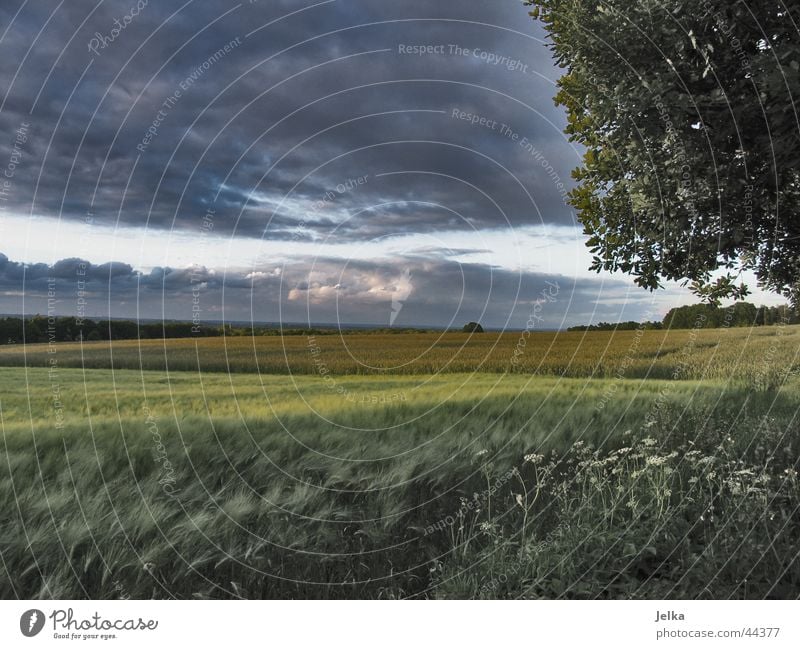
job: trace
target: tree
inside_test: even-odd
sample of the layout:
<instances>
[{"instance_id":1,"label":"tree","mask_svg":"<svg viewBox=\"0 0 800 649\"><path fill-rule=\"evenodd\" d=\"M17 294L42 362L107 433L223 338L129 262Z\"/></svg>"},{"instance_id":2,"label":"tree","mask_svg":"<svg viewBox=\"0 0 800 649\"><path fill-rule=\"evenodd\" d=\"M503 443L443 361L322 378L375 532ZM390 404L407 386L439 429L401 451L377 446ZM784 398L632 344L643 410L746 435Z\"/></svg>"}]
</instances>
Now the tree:
<instances>
[{"instance_id":1,"label":"tree","mask_svg":"<svg viewBox=\"0 0 800 649\"><path fill-rule=\"evenodd\" d=\"M668 311L663 320L663 327L673 329L707 328L714 327L747 327L780 324L795 324L798 320L796 312L787 305L768 307L762 306L757 308L754 304L747 302L737 302L731 306L724 308L720 308L715 305L703 303L672 308Z\"/></svg>"},{"instance_id":2,"label":"tree","mask_svg":"<svg viewBox=\"0 0 800 649\"><path fill-rule=\"evenodd\" d=\"M479 323L475 322L470 322L465 324L462 331L466 333L484 333L483 327Z\"/></svg>"},{"instance_id":3,"label":"tree","mask_svg":"<svg viewBox=\"0 0 800 649\"><path fill-rule=\"evenodd\" d=\"M638 285L654 291L665 279L688 282L696 293L714 303L724 296L741 298L748 293L737 274L750 268L765 288L789 296L797 305L800 270L800 129L797 101L800 94L800 9L796 3L774 0L742 3L725 0L527 0L532 16L544 22L557 63L565 69L555 101L567 108L569 138L585 147L583 165L572 173L578 184L569 197L589 238L593 270L623 271L633 275ZM719 270L723 276L712 279L712 273Z\"/></svg>"}]
</instances>

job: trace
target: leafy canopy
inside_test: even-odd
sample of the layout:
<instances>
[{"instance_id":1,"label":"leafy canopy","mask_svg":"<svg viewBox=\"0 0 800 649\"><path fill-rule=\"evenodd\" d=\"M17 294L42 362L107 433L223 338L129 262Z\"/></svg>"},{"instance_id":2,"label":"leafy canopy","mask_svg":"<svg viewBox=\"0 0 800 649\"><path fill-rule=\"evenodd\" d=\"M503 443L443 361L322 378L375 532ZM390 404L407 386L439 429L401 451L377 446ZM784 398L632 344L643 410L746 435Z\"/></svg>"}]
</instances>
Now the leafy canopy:
<instances>
[{"instance_id":1,"label":"leafy canopy","mask_svg":"<svg viewBox=\"0 0 800 649\"><path fill-rule=\"evenodd\" d=\"M565 69L555 100L568 110L567 134L586 148L583 165L572 173L578 184L569 197L589 238L594 270L619 270L632 274L638 284L653 291L666 279L690 282L695 292L714 302L722 297L744 297L748 290L737 277L743 269L753 270L761 286L796 300L800 268L800 125L797 101L800 94L800 11L797 4L779 1L732 2L724 0L528 0L532 16L544 22L557 63Z\"/></svg>"}]
</instances>

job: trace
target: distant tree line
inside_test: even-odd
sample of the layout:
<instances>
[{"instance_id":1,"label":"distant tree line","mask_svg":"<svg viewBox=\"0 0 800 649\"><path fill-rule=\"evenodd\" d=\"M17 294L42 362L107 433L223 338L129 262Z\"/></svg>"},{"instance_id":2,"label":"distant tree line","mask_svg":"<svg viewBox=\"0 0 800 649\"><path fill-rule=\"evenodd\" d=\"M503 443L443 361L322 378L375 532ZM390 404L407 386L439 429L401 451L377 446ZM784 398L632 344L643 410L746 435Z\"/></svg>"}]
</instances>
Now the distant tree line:
<instances>
[{"instance_id":1,"label":"distant tree line","mask_svg":"<svg viewBox=\"0 0 800 649\"><path fill-rule=\"evenodd\" d=\"M663 329L662 322L652 321L646 321L642 323L635 321L627 321L625 322L615 323L601 322L597 324L587 325L581 325L569 327L567 331L597 331L620 330L635 330L640 328L647 329Z\"/></svg>"},{"instance_id":2,"label":"distant tree line","mask_svg":"<svg viewBox=\"0 0 800 649\"><path fill-rule=\"evenodd\" d=\"M222 334L222 327L201 327L193 333L191 322L169 322L139 323L127 320L100 320L80 319L73 317L49 317L38 315L29 318L13 317L0 318L0 344L57 342L115 340L130 339L175 338L197 336L217 336Z\"/></svg>"},{"instance_id":3,"label":"distant tree line","mask_svg":"<svg viewBox=\"0 0 800 649\"><path fill-rule=\"evenodd\" d=\"M673 308L666 315L663 321L665 328L678 329L762 326L780 324L795 324L800 322L797 312L788 305L769 307L763 306L757 307L753 304L748 302L738 302L728 307L719 307L712 304L704 303Z\"/></svg>"},{"instance_id":4,"label":"distant tree line","mask_svg":"<svg viewBox=\"0 0 800 649\"><path fill-rule=\"evenodd\" d=\"M93 341L203 337L262 335L318 335L360 333L425 333L440 330L424 329L402 329L388 328L340 330L334 327L326 328L282 328L274 326L260 326L205 325L198 326L189 321L140 322L129 320L94 320L62 316L50 317L37 315L30 317L0 317L0 344L37 343L82 341Z\"/></svg>"},{"instance_id":5,"label":"distant tree line","mask_svg":"<svg viewBox=\"0 0 800 649\"><path fill-rule=\"evenodd\" d=\"M738 302L728 307L721 307L706 303L676 307L669 310L661 322L647 321L643 323L632 321L617 323L602 322L595 324L569 327L567 331L594 331L652 329L681 329L759 326L781 324L797 324L800 320L796 311L787 305L769 307L765 306L758 307L748 302Z\"/></svg>"}]
</instances>

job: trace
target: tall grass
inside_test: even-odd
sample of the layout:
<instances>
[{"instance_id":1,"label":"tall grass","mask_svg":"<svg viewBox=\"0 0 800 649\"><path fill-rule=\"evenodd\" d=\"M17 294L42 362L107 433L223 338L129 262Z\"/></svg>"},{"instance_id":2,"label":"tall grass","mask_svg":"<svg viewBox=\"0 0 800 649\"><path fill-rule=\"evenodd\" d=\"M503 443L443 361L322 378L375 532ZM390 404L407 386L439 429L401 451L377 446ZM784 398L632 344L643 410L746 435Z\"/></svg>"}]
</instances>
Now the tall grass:
<instances>
[{"instance_id":1,"label":"tall grass","mask_svg":"<svg viewBox=\"0 0 800 649\"><path fill-rule=\"evenodd\" d=\"M0 596L29 598L212 597L677 596L786 596L797 584L797 484L796 383L758 393L722 382L574 380L485 374L340 378L341 394L316 376L272 377L147 373L133 371L0 369L0 499ZM60 428L54 424L54 385L62 403ZM373 395L378 400L350 401L346 394ZM714 522L698 521L703 512L714 512ZM381 399L401 392L405 399Z\"/></svg>"}]
</instances>

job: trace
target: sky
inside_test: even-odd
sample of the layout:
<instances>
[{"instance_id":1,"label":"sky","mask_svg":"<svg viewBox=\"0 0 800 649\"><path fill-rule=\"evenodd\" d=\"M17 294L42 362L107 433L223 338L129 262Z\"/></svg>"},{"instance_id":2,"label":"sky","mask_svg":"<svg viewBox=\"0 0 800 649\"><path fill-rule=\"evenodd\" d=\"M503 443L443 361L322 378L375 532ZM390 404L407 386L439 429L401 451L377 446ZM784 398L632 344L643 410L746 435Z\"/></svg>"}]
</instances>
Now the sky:
<instances>
[{"instance_id":1,"label":"sky","mask_svg":"<svg viewBox=\"0 0 800 649\"><path fill-rule=\"evenodd\" d=\"M517 0L443 2L363 0L222 2L137 0L70 2L6 0L0 6L0 119L4 139L0 153L0 312L160 319L458 327L471 320L492 328L559 328L588 322L660 319L669 308L696 300L674 282L653 293L639 289L626 275L590 272L584 234L565 198L582 151L564 135L565 113L552 100L558 75L540 28ZM751 281L755 303L780 304L783 298L760 292Z\"/></svg>"}]
</instances>

